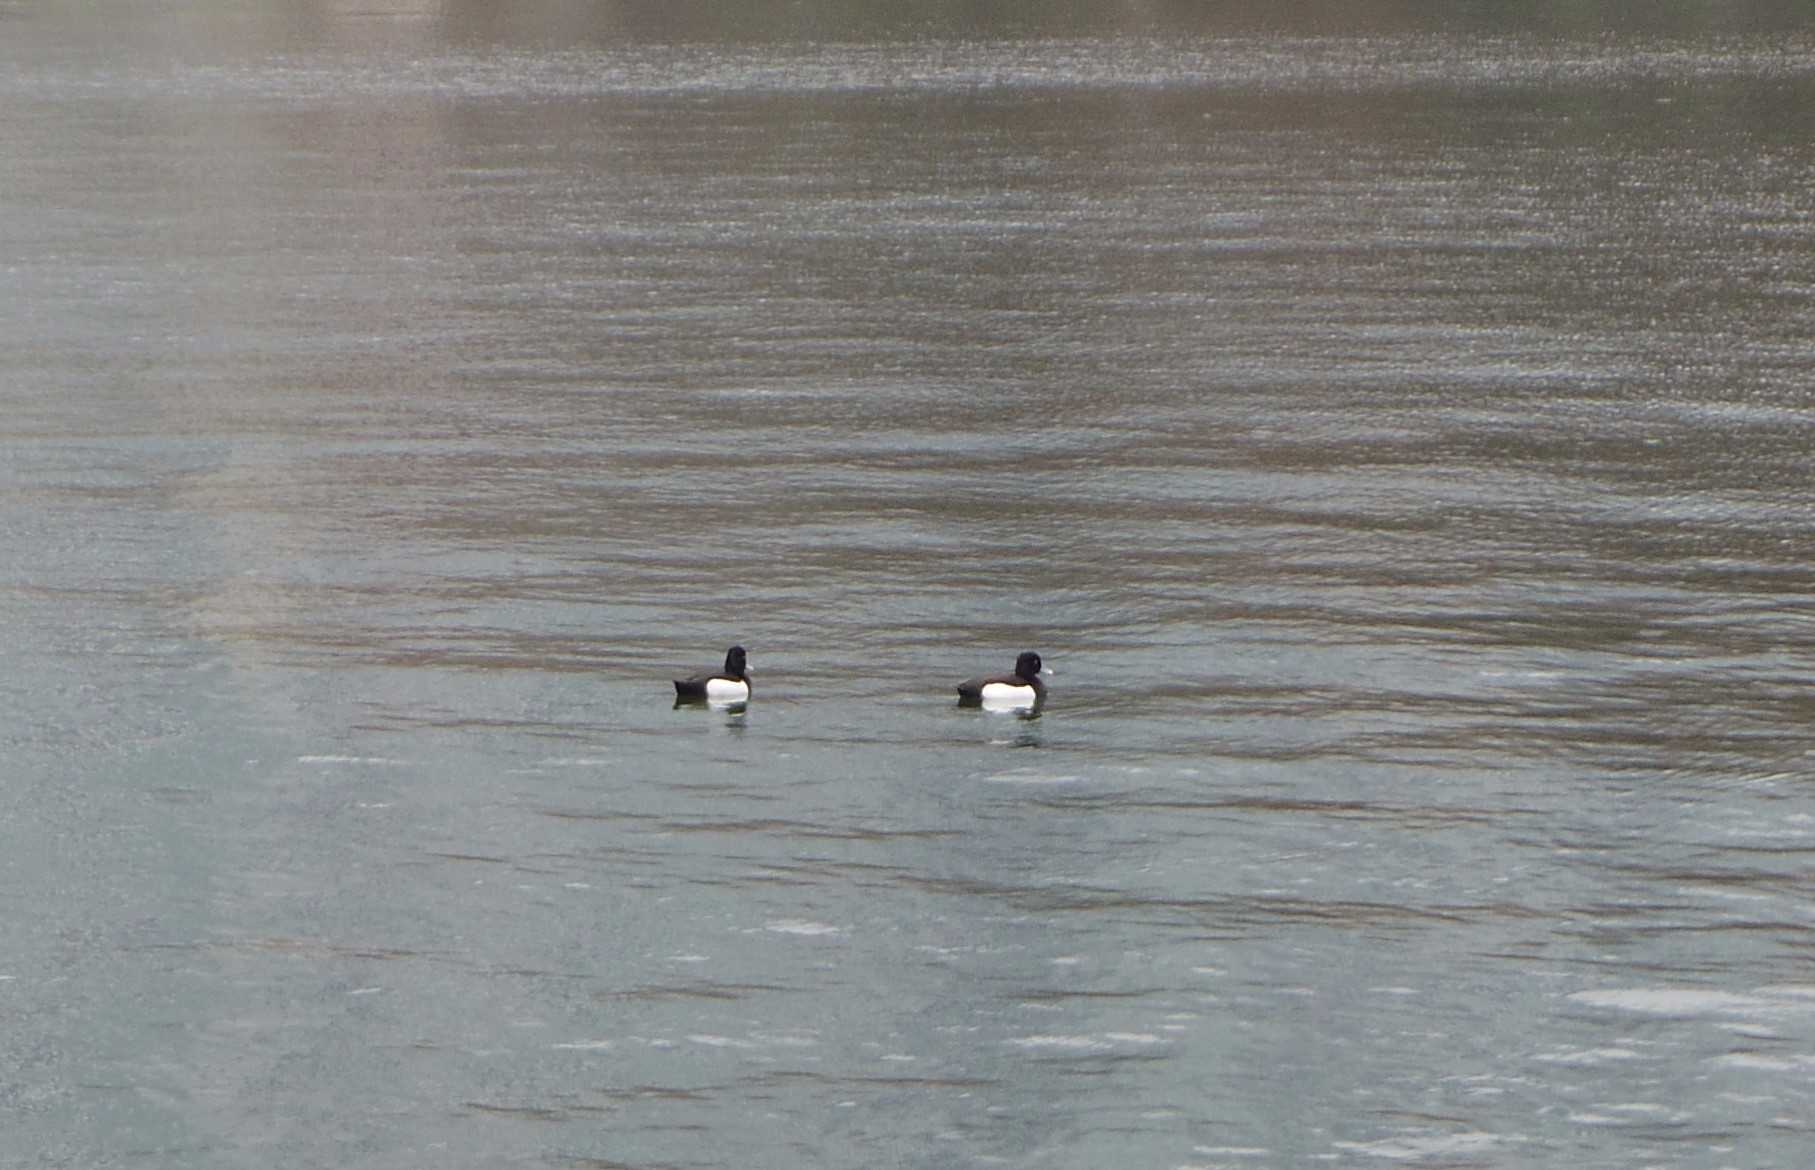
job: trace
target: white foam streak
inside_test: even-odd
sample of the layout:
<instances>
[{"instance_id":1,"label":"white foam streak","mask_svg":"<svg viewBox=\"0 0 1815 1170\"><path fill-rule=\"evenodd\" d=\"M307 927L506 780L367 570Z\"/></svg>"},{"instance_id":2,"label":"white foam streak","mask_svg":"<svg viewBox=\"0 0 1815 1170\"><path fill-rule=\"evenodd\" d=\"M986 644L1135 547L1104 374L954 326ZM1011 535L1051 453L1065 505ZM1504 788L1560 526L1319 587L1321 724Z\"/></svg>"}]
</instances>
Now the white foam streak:
<instances>
[{"instance_id":1,"label":"white foam streak","mask_svg":"<svg viewBox=\"0 0 1815 1170\"><path fill-rule=\"evenodd\" d=\"M1422 1136L1411 1136L1364 1143L1352 1142L1335 1142L1335 1148L1368 1157L1394 1161L1412 1161L1483 1153L1501 1144L1502 1140L1498 1135L1478 1132Z\"/></svg>"},{"instance_id":2,"label":"white foam streak","mask_svg":"<svg viewBox=\"0 0 1815 1170\"><path fill-rule=\"evenodd\" d=\"M1815 1013L1815 1001L1811 1001L1807 987L1762 988L1750 994L1705 989L1657 988L1602 989L1577 992L1567 996L1573 1002L1591 1007L1658 1017L1681 1018L1728 1016L1749 1017Z\"/></svg>"},{"instance_id":3,"label":"white foam streak","mask_svg":"<svg viewBox=\"0 0 1815 1170\"><path fill-rule=\"evenodd\" d=\"M1098 1035L1036 1035L1008 1040L1010 1046L1032 1051L1062 1051L1088 1053L1104 1053L1136 1048L1149 1047L1165 1043L1165 1038L1149 1033L1108 1032Z\"/></svg>"},{"instance_id":4,"label":"white foam streak","mask_svg":"<svg viewBox=\"0 0 1815 1170\"><path fill-rule=\"evenodd\" d=\"M821 937L841 934L845 931L843 927L825 923L802 920L775 920L764 924L765 930L775 933L809 937Z\"/></svg>"}]
</instances>

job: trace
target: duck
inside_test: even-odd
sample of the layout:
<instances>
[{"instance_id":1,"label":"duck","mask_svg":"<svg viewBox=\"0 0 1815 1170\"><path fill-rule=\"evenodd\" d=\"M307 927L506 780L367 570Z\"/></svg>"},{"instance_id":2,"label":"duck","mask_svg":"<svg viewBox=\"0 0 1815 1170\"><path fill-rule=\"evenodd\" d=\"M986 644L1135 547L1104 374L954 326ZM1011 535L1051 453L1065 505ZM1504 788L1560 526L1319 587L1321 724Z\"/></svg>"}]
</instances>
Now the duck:
<instances>
[{"instance_id":1,"label":"duck","mask_svg":"<svg viewBox=\"0 0 1815 1170\"><path fill-rule=\"evenodd\" d=\"M687 678L673 680L677 701L706 701L722 703L740 703L748 700L751 690L747 672L747 653L742 645L734 645L727 652L722 672L703 672Z\"/></svg>"},{"instance_id":2,"label":"duck","mask_svg":"<svg viewBox=\"0 0 1815 1170\"><path fill-rule=\"evenodd\" d=\"M1035 707L1045 699L1046 688L1041 676L1053 673L1044 668L1039 654L1030 651L1019 654L1012 674L970 679L957 685L960 705L999 707Z\"/></svg>"}]
</instances>

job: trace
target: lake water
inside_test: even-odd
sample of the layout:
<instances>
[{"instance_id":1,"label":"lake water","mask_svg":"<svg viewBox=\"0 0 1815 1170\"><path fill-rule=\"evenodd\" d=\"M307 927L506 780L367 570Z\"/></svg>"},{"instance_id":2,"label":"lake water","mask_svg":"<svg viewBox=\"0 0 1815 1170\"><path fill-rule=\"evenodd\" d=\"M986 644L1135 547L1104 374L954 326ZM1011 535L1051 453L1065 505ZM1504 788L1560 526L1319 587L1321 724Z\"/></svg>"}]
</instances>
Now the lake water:
<instances>
[{"instance_id":1,"label":"lake water","mask_svg":"<svg viewBox=\"0 0 1815 1170\"><path fill-rule=\"evenodd\" d=\"M232 5L118 11L0 4L0 747L0 1166L366 1167L1794 1167L1815 1151L1815 35L1779 7L1678 5L1648 28L1569 24L1549 5L1448 28L1318 8L1297 28L1130 7L1127 25L1054 12L1016 26L787 7L793 25L584 5ZM1035 718L957 709L951 685L1028 649L1056 670ZM718 663L732 641L750 647L756 696L744 712L672 708L669 678Z\"/></svg>"}]
</instances>

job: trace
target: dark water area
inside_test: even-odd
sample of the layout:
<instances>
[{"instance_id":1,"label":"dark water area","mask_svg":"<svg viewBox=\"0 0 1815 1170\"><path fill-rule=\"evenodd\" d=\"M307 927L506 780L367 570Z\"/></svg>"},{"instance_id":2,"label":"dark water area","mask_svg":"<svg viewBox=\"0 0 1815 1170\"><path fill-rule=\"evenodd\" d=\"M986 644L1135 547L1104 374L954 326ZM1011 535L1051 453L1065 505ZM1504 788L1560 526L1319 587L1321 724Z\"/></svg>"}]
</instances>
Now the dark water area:
<instances>
[{"instance_id":1,"label":"dark water area","mask_svg":"<svg viewBox=\"0 0 1815 1170\"><path fill-rule=\"evenodd\" d=\"M697 6L397 4L54 10L0 4L0 938L0 1166L245 1166L1793 1166L1808 1160L1815 1081L1814 747L1815 33L1796 6L1403 5L1317 6ZM1037 714L959 709L951 687L1033 649L1056 671ZM673 707L670 679L720 662L733 641L750 647L755 696L743 710Z\"/></svg>"}]
</instances>

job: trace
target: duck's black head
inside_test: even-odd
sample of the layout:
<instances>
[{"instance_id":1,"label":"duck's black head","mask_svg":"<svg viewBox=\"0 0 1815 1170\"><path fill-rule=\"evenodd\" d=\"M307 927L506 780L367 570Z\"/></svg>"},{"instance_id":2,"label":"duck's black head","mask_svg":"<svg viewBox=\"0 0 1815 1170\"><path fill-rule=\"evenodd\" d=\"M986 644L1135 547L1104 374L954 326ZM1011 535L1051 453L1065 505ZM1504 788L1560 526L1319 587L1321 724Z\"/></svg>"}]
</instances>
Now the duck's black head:
<instances>
[{"instance_id":1,"label":"duck's black head","mask_svg":"<svg viewBox=\"0 0 1815 1170\"><path fill-rule=\"evenodd\" d=\"M747 667L746 650L740 645L730 647L725 660L725 677L740 679L745 676Z\"/></svg>"},{"instance_id":2,"label":"duck's black head","mask_svg":"<svg viewBox=\"0 0 1815 1170\"><path fill-rule=\"evenodd\" d=\"M1042 661L1039 654L1032 652L1023 652L1018 656L1014 672L1016 676L1024 679L1033 680L1039 675L1042 669Z\"/></svg>"}]
</instances>

